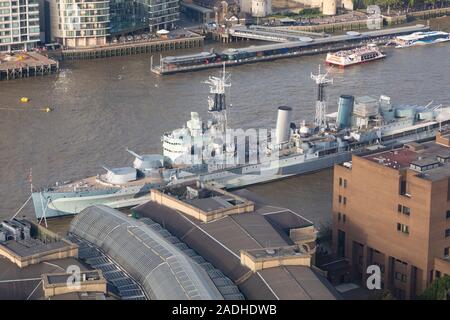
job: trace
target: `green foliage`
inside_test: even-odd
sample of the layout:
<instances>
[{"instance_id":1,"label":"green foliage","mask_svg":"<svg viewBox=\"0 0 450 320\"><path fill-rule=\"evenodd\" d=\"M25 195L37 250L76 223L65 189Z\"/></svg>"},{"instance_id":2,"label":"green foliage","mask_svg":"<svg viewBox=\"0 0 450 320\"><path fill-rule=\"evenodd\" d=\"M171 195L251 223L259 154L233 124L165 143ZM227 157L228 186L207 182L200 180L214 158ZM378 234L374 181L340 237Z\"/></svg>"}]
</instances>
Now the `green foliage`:
<instances>
[{"instance_id":1,"label":"green foliage","mask_svg":"<svg viewBox=\"0 0 450 320\"><path fill-rule=\"evenodd\" d=\"M304 8L299 14L299 15L304 16L312 16L316 15L316 16L321 14L320 8Z\"/></svg>"},{"instance_id":2,"label":"green foliage","mask_svg":"<svg viewBox=\"0 0 450 320\"><path fill-rule=\"evenodd\" d=\"M442 7L450 4L450 0L354 0L354 4L356 8L365 8L370 5L377 5L384 9L390 8L401 9L413 8L418 9L422 9L425 7Z\"/></svg>"},{"instance_id":3,"label":"green foliage","mask_svg":"<svg viewBox=\"0 0 450 320\"><path fill-rule=\"evenodd\" d=\"M306 18L310 18L322 16L322 14L320 10L320 8L304 8L298 13L287 11L289 12L277 13L273 14L268 16L268 17L275 18L279 18L288 17L293 19Z\"/></svg>"},{"instance_id":4,"label":"green foliage","mask_svg":"<svg viewBox=\"0 0 450 320\"><path fill-rule=\"evenodd\" d=\"M392 293L387 289L383 289L385 290L376 290L369 298L369 299L374 300L396 300Z\"/></svg>"},{"instance_id":5,"label":"green foliage","mask_svg":"<svg viewBox=\"0 0 450 320\"><path fill-rule=\"evenodd\" d=\"M419 297L419 299L424 300L442 300L446 299L447 295L450 291L450 276L445 276L434 280L431 284Z\"/></svg>"},{"instance_id":6,"label":"green foliage","mask_svg":"<svg viewBox=\"0 0 450 320\"><path fill-rule=\"evenodd\" d=\"M388 290L384 290L380 298L380 300L395 300L395 298L392 293Z\"/></svg>"}]
</instances>

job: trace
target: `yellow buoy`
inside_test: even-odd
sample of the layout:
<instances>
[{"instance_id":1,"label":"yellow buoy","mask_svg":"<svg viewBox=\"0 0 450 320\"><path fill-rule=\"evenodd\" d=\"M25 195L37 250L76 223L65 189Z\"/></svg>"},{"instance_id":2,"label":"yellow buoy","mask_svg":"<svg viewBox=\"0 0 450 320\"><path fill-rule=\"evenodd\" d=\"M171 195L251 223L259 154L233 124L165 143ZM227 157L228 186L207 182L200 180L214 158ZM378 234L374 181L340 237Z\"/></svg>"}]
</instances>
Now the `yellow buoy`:
<instances>
[{"instance_id":1,"label":"yellow buoy","mask_svg":"<svg viewBox=\"0 0 450 320\"><path fill-rule=\"evenodd\" d=\"M29 102L29 98L25 97L23 97L19 100L23 103L25 103Z\"/></svg>"}]
</instances>

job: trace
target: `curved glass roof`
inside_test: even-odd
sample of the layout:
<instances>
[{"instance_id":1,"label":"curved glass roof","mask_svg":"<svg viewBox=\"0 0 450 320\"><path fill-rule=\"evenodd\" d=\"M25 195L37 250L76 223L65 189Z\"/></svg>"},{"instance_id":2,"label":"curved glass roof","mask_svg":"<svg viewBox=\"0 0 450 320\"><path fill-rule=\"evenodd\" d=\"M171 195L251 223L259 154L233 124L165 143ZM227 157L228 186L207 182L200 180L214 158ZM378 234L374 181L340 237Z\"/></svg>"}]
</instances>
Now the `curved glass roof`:
<instances>
[{"instance_id":1,"label":"curved glass roof","mask_svg":"<svg viewBox=\"0 0 450 320\"><path fill-rule=\"evenodd\" d=\"M150 299L174 299L179 300L202 299L224 299L206 272L195 262L178 248L168 241L164 237L144 223L126 216L122 213L106 206L98 205L86 208L75 217L70 226L70 232L84 239L98 247L117 263L123 267L132 277L142 285Z\"/></svg>"}]
</instances>

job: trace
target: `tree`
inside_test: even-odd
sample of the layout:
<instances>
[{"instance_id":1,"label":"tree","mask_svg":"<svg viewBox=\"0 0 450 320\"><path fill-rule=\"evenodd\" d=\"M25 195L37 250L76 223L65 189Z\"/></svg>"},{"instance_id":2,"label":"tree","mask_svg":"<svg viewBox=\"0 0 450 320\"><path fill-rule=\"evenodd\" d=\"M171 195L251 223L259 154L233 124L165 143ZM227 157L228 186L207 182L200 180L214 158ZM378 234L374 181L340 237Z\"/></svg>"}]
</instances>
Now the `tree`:
<instances>
[{"instance_id":1,"label":"tree","mask_svg":"<svg viewBox=\"0 0 450 320\"><path fill-rule=\"evenodd\" d=\"M409 13L409 9L415 6L415 0L406 0L407 2L407 10Z\"/></svg>"},{"instance_id":2,"label":"tree","mask_svg":"<svg viewBox=\"0 0 450 320\"><path fill-rule=\"evenodd\" d=\"M443 300L447 299L447 296L450 292L450 276L446 276L435 279L430 285L419 297L419 299L424 300Z\"/></svg>"}]
</instances>

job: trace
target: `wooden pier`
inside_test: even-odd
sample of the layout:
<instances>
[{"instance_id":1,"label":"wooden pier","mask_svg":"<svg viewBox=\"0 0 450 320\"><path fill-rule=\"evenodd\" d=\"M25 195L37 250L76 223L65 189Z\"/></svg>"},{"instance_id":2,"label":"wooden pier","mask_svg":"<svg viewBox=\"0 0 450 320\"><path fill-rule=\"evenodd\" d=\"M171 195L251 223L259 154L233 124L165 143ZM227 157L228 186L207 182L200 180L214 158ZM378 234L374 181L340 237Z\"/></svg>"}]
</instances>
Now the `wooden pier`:
<instances>
[{"instance_id":1,"label":"wooden pier","mask_svg":"<svg viewBox=\"0 0 450 320\"><path fill-rule=\"evenodd\" d=\"M91 48L62 50L61 57L64 60L81 60L103 58L132 55L149 53L153 53L174 50L195 48L202 47L204 43L204 37L199 35L184 38L161 40L155 40L143 41L128 43L112 44L105 46Z\"/></svg>"},{"instance_id":2,"label":"wooden pier","mask_svg":"<svg viewBox=\"0 0 450 320\"><path fill-rule=\"evenodd\" d=\"M59 68L59 63L41 54L34 52L22 52L24 53L6 54L0 55L0 80L9 80L30 77L43 76L58 72Z\"/></svg>"}]
</instances>

